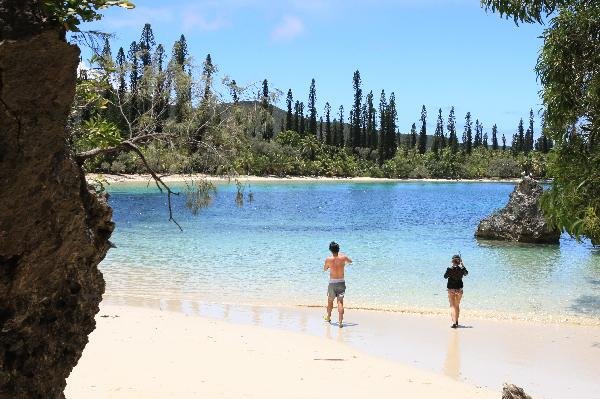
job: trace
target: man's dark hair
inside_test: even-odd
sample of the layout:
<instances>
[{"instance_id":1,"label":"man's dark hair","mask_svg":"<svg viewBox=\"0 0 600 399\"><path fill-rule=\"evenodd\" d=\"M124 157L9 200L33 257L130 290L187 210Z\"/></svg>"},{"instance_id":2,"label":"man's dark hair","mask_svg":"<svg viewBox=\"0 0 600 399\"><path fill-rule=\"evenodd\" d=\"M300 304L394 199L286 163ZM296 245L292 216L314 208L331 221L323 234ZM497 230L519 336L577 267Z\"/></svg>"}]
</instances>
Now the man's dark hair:
<instances>
[{"instance_id":1,"label":"man's dark hair","mask_svg":"<svg viewBox=\"0 0 600 399\"><path fill-rule=\"evenodd\" d=\"M339 253L339 244L335 243L337 242L332 241L329 245L329 249L332 253L336 254Z\"/></svg>"}]
</instances>

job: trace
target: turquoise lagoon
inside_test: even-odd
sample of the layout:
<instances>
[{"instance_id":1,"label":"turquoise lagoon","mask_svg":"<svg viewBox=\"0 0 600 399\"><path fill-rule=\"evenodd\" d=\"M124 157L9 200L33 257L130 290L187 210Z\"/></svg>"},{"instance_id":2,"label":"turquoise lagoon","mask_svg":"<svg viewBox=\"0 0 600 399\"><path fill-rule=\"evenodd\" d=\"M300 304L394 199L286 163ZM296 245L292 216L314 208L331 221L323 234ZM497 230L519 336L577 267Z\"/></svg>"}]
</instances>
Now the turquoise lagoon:
<instances>
[{"instance_id":1,"label":"turquoise lagoon","mask_svg":"<svg viewBox=\"0 0 600 399\"><path fill-rule=\"evenodd\" d=\"M195 217L186 209L184 196L174 198L174 214L184 231L169 221L165 195L145 184L112 184L108 189L117 227L112 239L117 248L111 250L101 265L107 284L107 297L135 300L168 300L257 305L323 305L328 276L321 270L329 242L335 239L354 262L347 270L347 306L394 311L445 312L447 301L443 273L453 254L460 252L470 273L465 279L464 309L491 315L511 315L528 318L571 317L600 321L600 252L587 242L579 243L565 235L559 245L521 245L475 240L474 232L479 220L505 204L514 185L509 183L455 182L442 183L422 182L278 182L246 184L245 193L252 192L254 200L239 207L235 201L236 185L219 185L213 204Z\"/></svg>"}]
</instances>

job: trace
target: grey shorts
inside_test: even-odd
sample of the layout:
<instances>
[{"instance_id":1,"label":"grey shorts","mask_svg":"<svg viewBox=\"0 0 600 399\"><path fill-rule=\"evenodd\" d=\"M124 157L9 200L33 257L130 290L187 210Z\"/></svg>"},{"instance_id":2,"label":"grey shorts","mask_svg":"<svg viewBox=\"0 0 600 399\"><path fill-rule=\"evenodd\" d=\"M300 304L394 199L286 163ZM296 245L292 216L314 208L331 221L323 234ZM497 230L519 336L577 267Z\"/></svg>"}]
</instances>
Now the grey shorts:
<instances>
[{"instance_id":1,"label":"grey shorts","mask_svg":"<svg viewBox=\"0 0 600 399\"><path fill-rule=\"evenodd\" d=\"M344 296L346 288L345 282L333 282L335 283L330 283L329 282L327 294L328 292L328 298L333 299L335 298L342 299L344 298Z\"/></svg>"}]
</instances>

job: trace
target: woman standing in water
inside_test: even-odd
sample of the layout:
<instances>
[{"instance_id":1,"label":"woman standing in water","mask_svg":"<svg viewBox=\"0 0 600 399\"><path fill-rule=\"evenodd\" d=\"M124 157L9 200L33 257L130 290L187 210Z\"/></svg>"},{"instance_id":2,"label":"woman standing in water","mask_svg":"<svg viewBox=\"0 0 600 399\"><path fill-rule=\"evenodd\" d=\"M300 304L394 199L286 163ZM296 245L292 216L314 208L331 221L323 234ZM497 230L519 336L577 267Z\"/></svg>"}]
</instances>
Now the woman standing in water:
<instances>
[{"instance_id":1,"label":"woman standing in water","mask_svg":"<svg viewBox=\"0 0 600 399\"><path fill-rule=\"evenodd\" d=\"M445 271L444 278L448 279L447 286L448 296L450 307L450 313L453 323L450 328L456 328L459 326L458 321L460 310L460 303L463 293L463 283L462 278L468 274L468 272L464 265L460 256L455 254L452 258L452 265Z\"/></svg>"}]
</instances>

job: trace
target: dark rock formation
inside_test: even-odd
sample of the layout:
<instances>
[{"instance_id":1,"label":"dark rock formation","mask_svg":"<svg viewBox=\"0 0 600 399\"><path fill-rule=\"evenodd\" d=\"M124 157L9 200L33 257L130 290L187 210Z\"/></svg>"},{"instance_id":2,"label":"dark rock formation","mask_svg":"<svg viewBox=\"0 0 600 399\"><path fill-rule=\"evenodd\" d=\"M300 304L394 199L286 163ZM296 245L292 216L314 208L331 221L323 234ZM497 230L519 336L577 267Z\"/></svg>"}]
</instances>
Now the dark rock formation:
<instances>
[{"instance_id":1,"label":"dark rock formation","mask_svg":"<svg viewBox=\"0 0 600 399\"><path fill-rule=\"evenodd\" d=\"M539 201L543 191L542 186L532 178L526 177L518 184L510 195L508 205L480 222L475 234L476 238L513 241L528 243L559 243L560 231L550 226L545 219L539 205Z\"/></svg>"},{"instance_id":2,"label":"dark rock formation","mask_svg":"<svg viewBox=\"0 0 600 399\"><path fill-rule=\"evenodd\" d=\"M2 25L0 48L0 398L62 398L67 376L76 364L95 326L94 318L104 289L104 281L97 267L109 248L108 240L113 229L112 213L105 200L89 190L82 170L75 162L68 146L66 120L74 96L79 50L60 39L61 32L34 28L39 21L34 18L31 30L26 23L10 28L3 24L10 12L4 6L19 2L0 1L0 21Z\"/></svg>"},{"instance_id":3,"label":"dark rock formation","mask_svg":"<svg viewBox=\"0 0 600 399\"><path fill-rule=\"evenodd\" d=\"M504 384L503 389L502 395L502 399L532 399L530 396L525 393L523 389L514 385L510 384Z\"/></svg>"}]
</instances>

